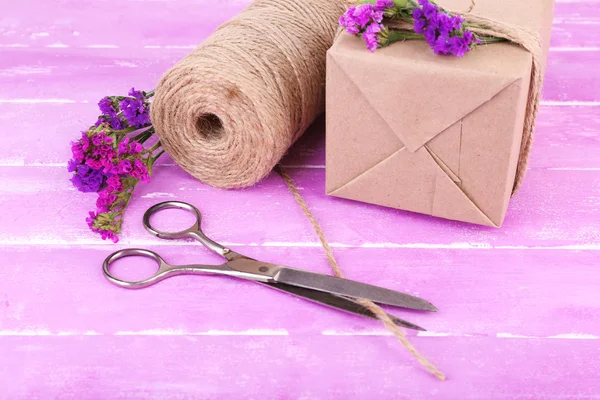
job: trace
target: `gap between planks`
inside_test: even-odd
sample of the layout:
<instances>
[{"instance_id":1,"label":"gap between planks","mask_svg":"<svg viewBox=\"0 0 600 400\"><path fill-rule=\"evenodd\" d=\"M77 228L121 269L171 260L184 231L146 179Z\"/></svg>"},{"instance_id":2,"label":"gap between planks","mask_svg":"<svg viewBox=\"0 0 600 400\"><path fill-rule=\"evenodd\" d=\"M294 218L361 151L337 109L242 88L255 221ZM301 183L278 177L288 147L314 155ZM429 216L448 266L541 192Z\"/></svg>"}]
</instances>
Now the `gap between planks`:
<instances>
[{"instance_id":1,"label":"gap between planks","mask_svg":"<svg viewBox=\"0 0 600 400\"><path fill-rule=\"evenodd\" d=\"M21 337L44 336L52 337L69 336L292 336L286 329L251 329L243 331L211 330L201 332L188 332L180 330L166 329L154 329L135 331L119 331L112 333L102 333L94 331L86 331L82 332L70 331L65 331L53 332L42 329L27 329L23 330L8 330L0 331L0 336L9 337ZM600 340L600 336L582 333L570 333L547 336L537 336L506 333L496 333L494 337L502 339L546 339L569 340ZM342 331L327 329L319 333L323 336L392 336L392 332L379 330L373 331ZM471 334L456 334L448 332L444 332L425 331L423 332L417 332L416 337L472 337L489 336L491 335Z\"/></svg>"},{"instance_id":2,"label":"gap between planks","mask_svg":"<svg viewBox=\"0 0 600 400\"><path fill-rule=\"evenodd\" d=\"M68 163L43 163L35 162L26 164L23 160L0 160L0 167L55 167L66 168ZM551 171L600 171L600 167L534 167L526 169L529 170L535 169L538 170L543 169ZM296 164L291 164L289 165L282 165L283 168L296 169L326 169L326 165ZM144 198L159 197L164 194L167 197L173 197L168 194L162 193L151 193L144 196ZM157 164L156 167L178 167L178 164L168 163L166 164Z\"/></svg>"},{"instance_id":3,"label":"gap between planks","mask_svg":"<svg viewBox=\"0 0 600 400\"><path fill-rule=\"evenodd\" d=\"M1 99L0 97L0 103L17 104L89 104L90 100L81 100L53 98L46 99L34 98L27 98ZM600 107L600 101L579 101L575 100L569 101L559 101L547 100L539 102L541 106L556 107Z\"/></svg>"},{"instance_id":4,"label":"gap between planks","mask_svg":"<svg viewBox=\"0 0 600 400\"><path fill-rule=\"evenodd\" d=\"M30 46L29 44L21 43L13 43L9 44L0 44L0 48L11 48L15 49L22 48L39 48L64 49L68 48L85 49L118 49L122 47L114 44L94 44L79 46L73 46L61 43L48 44L43 46ZM564 47L552 47L548 50L551 52L591 52L600 51L600 47L592 46L568 46ZM198 47L198 45L146 45L141 48L153 50L166 49L170 50L175 49L187 49L192 50ZM588 21L577 23L573 25L600 24L600 22Z\"/></svg>"},{"instance_id":5,"label":"gap between planks","mask_svg":"<svg viewBox=\"0 0 600 400\"><path fill-rule=\"evenodd\" d=\"M329 245L333 248L402 249L446 249L469 250L562 250L583 251L600 250L600 243L590 243L566 245L546 246L500 245L496 246L488 243L464 242L459 242L444 244L420 243L372 243L350 244L330 242ZM92 238L88 239L68 240L52 238L48 238L48 234L43 237L35 237L26 239L10 240L0 240L0 247L17 246L62 246L70 248L77 246L83 249L87 248L96 249L107 245ZM321 248L322 244L318 242L275 242L253 243L239 243L221 242L224 247L266 247ZM184 241L178 242L138 239L134 239L120 244L131 246L185 246L190 244Z\"/></svg>"}]
</instances>

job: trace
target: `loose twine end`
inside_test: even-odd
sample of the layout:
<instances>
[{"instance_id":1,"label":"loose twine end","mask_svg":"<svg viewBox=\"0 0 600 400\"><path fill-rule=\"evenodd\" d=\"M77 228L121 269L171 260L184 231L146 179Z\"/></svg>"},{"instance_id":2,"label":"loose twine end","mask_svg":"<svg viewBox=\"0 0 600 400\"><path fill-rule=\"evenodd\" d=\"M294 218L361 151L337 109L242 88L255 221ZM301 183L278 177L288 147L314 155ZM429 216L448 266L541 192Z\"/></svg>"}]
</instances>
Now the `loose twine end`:
<instances>
[{"instance_id":1,"label":"loose twine end","mask_svg":"<svg viewBox=\"0 0 600 400\"><path fill-rule=\"evenodd\" d=\"M357 301L372 312L384 325L417 360L422 365L433 375L437 378L442 381L446 379L445 374L423 356L410 342L406 336L405 332L393 322L389 316L383 309L373 302L363 299L357 299ZM289 190L314 228L319 239L325 251L326 256L333 270L335 276L343 278L343 274L333 254L333 252L327 241L320 225L309 209L305 201L299 192L289 175L282 169L280 165L276 165L275 169L283 178Z\"/></svg>"}]
</instances>

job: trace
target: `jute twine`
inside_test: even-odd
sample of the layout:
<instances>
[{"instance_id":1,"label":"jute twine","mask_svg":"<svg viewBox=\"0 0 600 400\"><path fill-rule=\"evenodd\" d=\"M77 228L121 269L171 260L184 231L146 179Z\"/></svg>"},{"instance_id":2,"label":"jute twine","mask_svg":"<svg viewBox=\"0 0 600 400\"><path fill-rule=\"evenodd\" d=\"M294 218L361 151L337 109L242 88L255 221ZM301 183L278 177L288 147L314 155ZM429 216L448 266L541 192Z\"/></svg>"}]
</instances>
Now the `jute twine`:
<instances>
[{"instance_id":1,"label":"jute twine","mask_svg":"<svg viewBox=\"0 0 600 400\"><path fill-rule=\"evenodd\" d=\"M338 18L344 11L342 0L257 0L241 13L221 26L197 48L170 69L161 79L157 87L151 111L157 133L165 149L182 168L198 179L215 187L238 188L252 185L266 177L291 146L324 110L325 72L326 52L332 44Z\"/></svg>"},{"instance_id":2,"label":"jute twine","mask_svg":"<svg viewBox=\"0 0 600 400\"><path fill-rule=\"evenodd\" d=\"M417 360L421 364L432 374L440 380L445 380L445 374L423 356L408 340L404 331L392 321L388 314L379 306L371 301L363 299L357 299L358 302L373 313L384 325ZM327 258L335 276L345 278L325 237L324 233L320 225L308 207L308 206L290 177L278 164L275 169L283 178L289 190L292 194L304 213L311 223L325 251Z\"/></svg>"}]
</instances>

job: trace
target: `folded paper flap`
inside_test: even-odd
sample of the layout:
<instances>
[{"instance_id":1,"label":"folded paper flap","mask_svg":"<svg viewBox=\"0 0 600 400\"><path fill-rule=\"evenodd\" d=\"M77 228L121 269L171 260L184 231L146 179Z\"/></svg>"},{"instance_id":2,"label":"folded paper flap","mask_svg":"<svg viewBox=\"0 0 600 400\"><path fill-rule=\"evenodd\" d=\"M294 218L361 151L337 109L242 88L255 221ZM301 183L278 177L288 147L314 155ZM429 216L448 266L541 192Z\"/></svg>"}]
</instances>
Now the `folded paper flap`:
<instances>
[{"instance_id":1,"label":"folded paper flap","mask_svg":"<svg viewBox=\"0 0 600 400\"><path fill-rule=\"evenodd\" d=\"M429 214L434 216L449 217L489 226L497 226L460 188L439 165L426 149L423 148L412 154L406 149L402 149L383 159L377 164L329 194L352 199L364 199L366 195L370 202L385 206L390 206L416 212ZM389 184L391 175L395 184Z\"/></svg>"},{"instance_id":2,"label":"folded paper flap","mask_svg":"<svg viewBox=\"0 0 600 400\"><path fill-rule=\"evenodd\" d=\"M377 57L366 51L361 40L349 35L340 36L330 51L333 60L356 85L373 108L386 122L410 152L414 152L433 138L491 99L509 85L529 74L532 56L522 49L506 44L497 44L494 53L483 47L461 59L438 56L432 53L422 41L408 42L378 50ZM516 62L503 62L507 57L516 58ZM497 59L497 63L489 63L490 57ZM401 73L386 73L386 71L401 71Z\"/></svg>"}]
</instances>

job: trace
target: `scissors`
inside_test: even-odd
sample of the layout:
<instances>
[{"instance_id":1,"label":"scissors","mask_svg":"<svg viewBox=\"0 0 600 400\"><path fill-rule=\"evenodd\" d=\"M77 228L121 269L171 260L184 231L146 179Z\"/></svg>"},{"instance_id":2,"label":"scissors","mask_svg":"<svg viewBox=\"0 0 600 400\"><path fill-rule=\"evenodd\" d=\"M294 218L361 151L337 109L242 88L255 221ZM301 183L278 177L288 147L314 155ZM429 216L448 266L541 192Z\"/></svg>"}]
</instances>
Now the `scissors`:
<instances>
[{"instance_id":1,"label":"scissors","mask_svg":"<svg viewBox=\"0 0 600 400\"><path fill-rule=\"evenodd\" d=\"M436 307L426 300L400 292L359 282L327 275L315 273L260 261L240 254L208 238L201 229L201 212L191 204L177 201L166 201L150 207L143 216L143 225L149 233L162 239L172 240L177 239L195 239L213 252L225 258L226 262L220 265L170 265L163 258L153 251L135 248L119 250L109 255L103 263L103 272L108 281L123 288L134 289L147 287L173 276L188 274L211 275L225 275L252 281L265 286L317 303L347 312L375 319L378 318L374 314L355 300L360 298L383 304L404 308L427 311L437 311ZM110 265L118 259L131 256L140 256L152 259L157 263L158 268L154 275L140 281L131 281L120 279L111 274ZM195 215L196 221L191 227L183 231L171 232L160 231L152 226L150 220L153 215L165 209L182 209ZM411 329L425 331L422 327L391 315L389 316L395 324Z\"/></svg>"}]
</instances>

